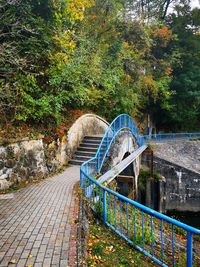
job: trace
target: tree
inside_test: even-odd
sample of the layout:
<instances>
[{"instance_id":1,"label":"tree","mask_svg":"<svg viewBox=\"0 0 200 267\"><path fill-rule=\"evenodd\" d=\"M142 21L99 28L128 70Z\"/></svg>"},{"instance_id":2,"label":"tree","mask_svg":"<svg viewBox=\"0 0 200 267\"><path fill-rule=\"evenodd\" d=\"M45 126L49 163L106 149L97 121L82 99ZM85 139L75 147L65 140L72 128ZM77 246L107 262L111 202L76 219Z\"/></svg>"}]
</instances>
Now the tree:
<instances>
[{"instance_id":1,"label":"tree","mask_svg":"<svg viewBox=\"0 0 200 267\"><path fill-rule=\"evenodd\" d=\"M171 86L171 90L175 92L171 100L172 109L168 112L163 114L164 124L168 126L171 125L177 130L192 131L200 130L200 56L200 50L199 19L198 15L200 11L199 9L191 10L188 4L183 6L177 6L174 14L171 15L169 19L169 24L176 37L170 44L169 49L174 50L173 75Z\"/></svg>"},{"instance_id":2,"label":"tree","mask_svg":"<svg viewBox=\"0 0 200 267\"><path fill-rule=\"evenodd\" d=\"M14 1L2 0L0 7L1 15L0 30L0 112L3 121L44 122L48 121L55 122L59 121L64 104L68 103L69 98L66 91L56 91L49 82L52 66L58 66L67 62L73 55L73 51L76 45L73 35L76 28L76 24L83 20L85 9L92 5L92 1L88 0L76 1L72 0L66 1L59 1L41 0L31 1L27 0L23 1L19 0Z\"/></svg>"}]
</instances>

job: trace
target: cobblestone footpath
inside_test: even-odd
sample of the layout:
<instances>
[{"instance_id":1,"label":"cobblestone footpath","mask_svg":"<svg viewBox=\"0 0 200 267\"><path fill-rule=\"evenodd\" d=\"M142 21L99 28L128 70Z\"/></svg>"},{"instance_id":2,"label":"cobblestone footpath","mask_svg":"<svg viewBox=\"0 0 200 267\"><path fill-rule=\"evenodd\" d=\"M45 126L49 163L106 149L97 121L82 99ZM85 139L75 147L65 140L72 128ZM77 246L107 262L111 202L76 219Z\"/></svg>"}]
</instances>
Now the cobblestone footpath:
<instances>
[{"instance_id":1,"label":"cobblestone footpath","mask_svg":"<svg viewBox=\"0 0 200 267\"><path fill-rule=\"evenodd\" d=\"M74 193L74 185L79 179L79 166L73 166L67 168L63 173L47 179L37 184L31 185L15 193L13 199L8 199L0 200L0 267L14 266L21 267L29 266L38 267L59 266L57 267L76 266L76 240L77 230L76 221L78 214L78 200Z\"/></svg>"}]
</instances>

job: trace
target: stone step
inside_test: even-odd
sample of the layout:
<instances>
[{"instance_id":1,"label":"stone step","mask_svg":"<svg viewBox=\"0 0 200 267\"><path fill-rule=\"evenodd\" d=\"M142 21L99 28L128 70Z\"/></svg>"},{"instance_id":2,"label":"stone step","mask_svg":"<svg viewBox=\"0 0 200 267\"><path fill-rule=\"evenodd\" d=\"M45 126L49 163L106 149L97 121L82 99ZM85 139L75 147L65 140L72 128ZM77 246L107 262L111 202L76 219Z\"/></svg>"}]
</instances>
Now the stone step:
<instances>
[{"instance_id":1,"label":"stone step","mask_svg":"<svg viewBox=\"0 0 200 267\"><path fill-rule=\"evenodd\" d=\"M96 152L97 150L97 148L89 147L78 147L77 151L81 151L90 152Z\"/></svg>"},{"instance_id":2,"label":"stone step","mask_svg":"<svg viewBox=\"0 0 200 267\"><path fill-rule=\"evenodd\" d=\"M70 164L75 165L80 165L84 163L86 161L94 157L97 151L103 136L101 135L96 135L92 136L85 136L82 143L80 144L75 153L73 158L69 161ZM102 146L105 147L105 145Z\"/></svg>"},{"instance_id":3,"label":"stone step","mask_svg":"<svg viewBox=\"0 0 200 267\"><path fill-rule=\"evenodd\" d=\"M73 159L71 160L77 160L86 161L92 158L93 157L83 156L75 155Z\"/></svg>"},{"instance_id":4,"label":"stone step","mask_svg":"<svg viewBox=\"0 0 200 267\"><path fill-rule=\"evenodd\" d=\"M83 139L83 143L94 144L98 144L98 146L101 142L101 140L87 139Z\"/></svg>"},{"instance_id":5,"label":"stone step","mask_svg":"<svg viewBox=\"0 0 200 267\"><path fill-rule=\"evenodd\" d=\"M70 160L69 163L69 164L74 165L79 165L79 166L83 164L84 162L85 161L76 160L72 159L74 160Z\"/></svg>"},{"instance_id":6,"label":"stone step","mask_svg":"<svg viewBox=\"0 0 200 267\"><path fill-rule=\"evenodd\" d=\"M96 150L99 146L99 144L95 144L87 143L84 142L80 144L80 147L85 147L92 148L96 148Z\"/></svg>"},{"instance_id":7,"label":"stone step","mask_svg":"<svg viewBox=\"0 0 200 267\"><path fill-rule=\"evenodd\" d=\"M82 156L91 157L91 158L95 156L96 152L82 151L77 151L76 150L75 155L80 156Z\"/></svg>"},{"instance_id":8,"label":"stone step","mask_svg":"<svg viewBox=\"0 0 200 267\"><path fill-rule=\"evenodd\" d=\"M101 141L103 137L103 135L101 136L102 135L97 136L99 135L96 135L92 136L86 136L85 135L84 140L92 140Z\"/></svg>"}]
</instances>

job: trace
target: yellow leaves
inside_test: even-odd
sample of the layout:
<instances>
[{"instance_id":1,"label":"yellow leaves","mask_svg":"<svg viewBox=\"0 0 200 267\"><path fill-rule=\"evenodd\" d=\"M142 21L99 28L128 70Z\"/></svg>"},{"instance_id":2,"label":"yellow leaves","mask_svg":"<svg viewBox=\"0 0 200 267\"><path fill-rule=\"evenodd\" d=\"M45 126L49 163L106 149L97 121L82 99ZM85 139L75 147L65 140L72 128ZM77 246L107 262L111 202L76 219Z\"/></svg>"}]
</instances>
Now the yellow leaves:
<instances>
[{"instance_id":1,"label":"yellow leaves","mask_svg":"<svg viewBox=\"0 0 200 267\"><path fill-rule=\"evenodd\" d=\"M150 75L145 76L143 78L145 87L148 89L150 89L154 87L155 86L155 82L152 76Z\"/></svg>"},{"instance_id":2,"label":"yellow leaves","mask_svg":"<svg viewBox=\"0 0 200 267\"><path fill-rule=\"evenodd\" d=\"M110 246L109 249L111 252L113 250L113 246Z\"/></svg>"},{"instance_id":3,"label":"yellow leaves","mask_svg":"<svg viewBox=\"0 0 200 267\"><path fill-rule=\"evenodd\" d=\"M128 42L124 42L123 45L124 50L125 49L129 49L130 47L129 43Z\"/></svg>"},{"instance_id":4,"label":"yellow leaves","mask_svg":"<svg viewBox=\"0 0 200 267\"><path fill-rule=\"evenodd\" d=\"M74 40L72 38L72 32L68 31L66 31L63 33L58 35L58 34L53 37L54 43L62 49L64 50L73 52L76 46L76 44Z\"/></svg>"},{"instance_id":5,"label":"yellow leaves","mask_svg":"<svg viewBox=\"0 0 200 267\"><path fill-rule=\"evenodd\" d=\"M156 99L158 95L158 88L156 82L151 75L146 75L148 76L142 76L142 80L141 81L142 85L141 87L143 91L143 93L148 94L146 95L151 95L152 98Z\"/></svg>"},{"instance_id":6,"label":"yellow leaves","mask_svg":"<svg viewBox=\"0 0 200 267\"><path fill-rule=\"evenodd\" d=\"M101 256L100 256L95 255L90 257L95 260L100 260L101 258Z\"/></svg>"},{"instance_id":7,"label":"yellow leaves","mask_svg":"<svg viewBox=\"0 0 200 267\"><path fill-rule=\"evenodd\" d=\"M97 15L93 14L89 16L89 19L92 20L96 20L97 19Z\"/></svg>"},{"instance_id":8,"label":"yellow leaves","mask_svg":"<svg viewBox=\"0 0 200 267\"><path fill-rule=\"evenodd\" d=\"M110 246L106 246L105 249L104 253L108 255L111 253L114 253L115 251L114 247L112 245Z\"/></svg>"},{"instance_id":9,"label":"yellow leaves","mask_svg":"<svg viewBox=\"0 0 200 267\"><path fill-rule=\"evenodd\" d=\"M92 100L92 104L93 106L97 106L104 103L107 99L108 97L107 93L103 91L93 87L87 90L87 94L89 99ZM96 238L98 238L97 236Z\"/></svg>"},{"instance_id":10,"label":"yellow leaves","mask_svg":"<svg viewBox=\"0 0 200 267\"><path fill-rule=\"evenodd\" d=\"M55 53L51 53L50 57L49 57L51 61L52 61L59 67L63 66L63 64L66 64L69 60L70 56L73 56L75 48L76 48L76 44L72 37L73 32L69 30L66 31L62 33L58 34L56 34L53 38L53 40L58 49L57 49Z\"/></svg>"},{"instance_id":11,"label":"yellow leaves","mask_svg":"<svg viewBox=\"0 0 200 267\"><path fill-rule=\"evenodd\" d=\"M62 52L56 52L58 53L50 54L49 58L53 64L53 65L57 65L55 66L59 69L63 67L63 65L67 64L68 60L69 62L69 57L66 53Z\"/></svg>"},{"instance_id":12,"label":"yellow leaves","mask_svg":"<svg viewBox=\"0 0 200 267\"><path fill-rule=\"evenodd\" d=\"M124 77L125 82L128 84L130 84L132 82L132 78L129 74L125 74Z\"/></svg>"},{"instance_id":13,"label":"yellow leaves","mask_svg":"<svg viewBox=\"0 0 200 267\"><path fill-rule=\"evenodd\" d=\"M9 262L9 264L16 264L16 260L15 259L11 259Z\"/></svg>"},{"instance_id":14,"label":"yellow leaves","mask_svg":"<svg viewBox=\"0 0 200 267\"><path fill-rule=\"evenodd\" d=\"M97 265L95 264L104 263L104 261L101 256L93 255L89 254L89 259L94 261L95 263L94 267L95 266ZM93 266L92 264L91 266Z\"/></svg>"},{"instance_id":15,"label":"yellow leaves","mask_svg":"<svg viewBox=\"0 0 200 267\"><path fill-rule=\"evenodd\" d=\"M165 75L170 76L171 75L173 70L172 69L170 66L168 67L166 67L165 71Z\"/></svg>"},{"instance_id":16,"label":"yellow leaves","mask_svg":"<svg viewBox=\"0 0 200 267\"><path fill-rule=\"evenodd\" d=\"M194 33L199 36L200 36L200 30L198 30Z\"/></svg>"},{"instance_id":17,"label":"yellow leaves","mask_svg":"<svg viewBox=\"0 0 200 267\"><path fill-rule=\"evenodd\" d=\"M67 12L70 16L72 20L76 21L82 21L84 17L84 13L86 8L89 8L93 6L94 4L94 0L69 0L69 1L66 8L67 10Z\"/></svg>"},{"instance_id":18,"label":"yellow leaves","mask_svg":"<svg viewBox=\"0 0 200 267\"><path fill-rule=\"evenodd\" d=\"M88 244L89 249L91 246L92 248L93 243L94 242L89 241Z\"/></svg>"}]
</instances>

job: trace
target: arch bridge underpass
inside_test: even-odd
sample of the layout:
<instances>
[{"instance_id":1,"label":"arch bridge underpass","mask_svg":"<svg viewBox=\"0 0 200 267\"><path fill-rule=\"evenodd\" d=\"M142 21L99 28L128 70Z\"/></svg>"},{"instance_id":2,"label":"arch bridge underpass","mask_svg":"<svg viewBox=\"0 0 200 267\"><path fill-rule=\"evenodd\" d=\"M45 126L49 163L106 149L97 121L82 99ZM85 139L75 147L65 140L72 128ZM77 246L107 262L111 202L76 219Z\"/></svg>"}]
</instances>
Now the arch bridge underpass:
<instances>
[{"instance_id":1,"label":"arch bridge underpass","mask_svg":"<svg viewBox=\"0 0 200 267\"><path fill-rule=\"evenodd\" d=\"M196 242L200 236L200 230L189 226L183 223L147 207L116 192L105 186L111 181L132 163L133 163L136 181L139 174L139 158L143 152L151 143L169 142L180 140L189 140L200 139L200 133L175 133L147 135L140 136L137 128L130 116L126 114L121 114L112 121L104 135L99 146L95 157L83 163L80 168L80 183L85 196L91 207L101 218L106 225L141 252L152 259L160 266L200 266L200 260L195 248ZM110 150L116 145L118 138L127 138L127 146L130 151L130 155L109 170L104 172L104 166ZM130 137L134 140L135 146L131 150Z\"/></svg>"}]
</instances>

